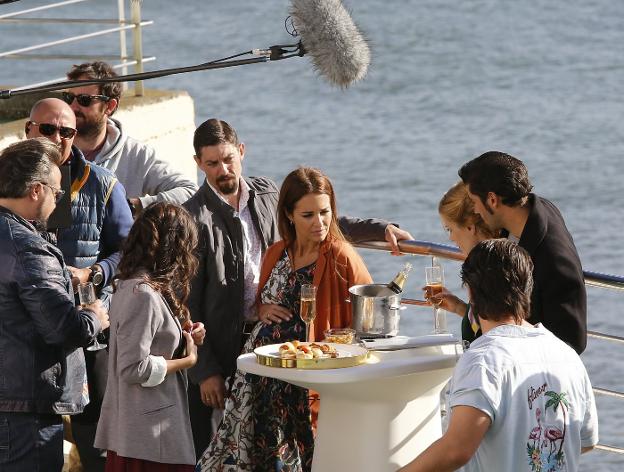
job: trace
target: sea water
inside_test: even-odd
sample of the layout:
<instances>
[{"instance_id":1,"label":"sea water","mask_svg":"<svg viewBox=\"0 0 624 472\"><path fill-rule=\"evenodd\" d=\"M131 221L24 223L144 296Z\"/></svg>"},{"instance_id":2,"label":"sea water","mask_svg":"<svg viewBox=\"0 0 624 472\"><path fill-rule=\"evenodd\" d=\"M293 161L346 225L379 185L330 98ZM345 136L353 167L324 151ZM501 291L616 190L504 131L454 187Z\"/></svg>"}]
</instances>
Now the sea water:
<instances>
[{"instance_id":1,"label":"sea water","mask_svg":"<svg viewBox=\"0 0 624 472\"><path fill-rule=\"evenodd\" d=\"M216 71L199 72L146 82L148 87L187 90L195 101L197 123L214 116L232 123L247 146L245 174L270 176L278 182L299 164L319 167L331 177L337 190L339 213L363 217L382 217L398 223L417 239L445 242L446 238L435 209L441 196L458 178L460 164L488 150L501 150L524 160L537 193L554 201L560 209L575 240L585 270L624 274L623 234L624 118L624 28L624 2L610 0L527 1L475 0L464 2L449 0L345 0L371 44L373 59L367 79L344 91L331 86L314 72L307 57ZM149 0L142 3L143 18L155 20L156 26L144 30L144 54L158 57L147 69L193 65L256 48L295 42L283 29L289 1L231 0L220 2ZM595 386L624 391L624 351L620 346L591 339L583 358ZM621 313L624 306L622 293L588 287L589 329L623 336ZM0 83L22 85L63 75L70 64L66 61L0 61ZM0 25L0 35L4 50L77 33L81 26L38 25L24 37L22 25ZM624 447L621 425L624 421L624 403L599 395L601 442ZM434 327L431 310L411 307L401 313L401 334L427 334ZM116 18L116 1L100 0L65 8L65 17ZM404 261L364 250L363 254L375 281L389 281ZM582 470L619 471L624 461L618 455L594 452L581 458ZM115 35L81 44L54 48L50 52L94 52L113 54L119 51ZM426 258L417 259L406 288L406 296L421 298ZM447 286L461 295L457 263L443 261ZM24 1L0 7L0 14L46 2ZM459 335L459 317L449 315L449 329Z\"/></svg>"}]
</instances>

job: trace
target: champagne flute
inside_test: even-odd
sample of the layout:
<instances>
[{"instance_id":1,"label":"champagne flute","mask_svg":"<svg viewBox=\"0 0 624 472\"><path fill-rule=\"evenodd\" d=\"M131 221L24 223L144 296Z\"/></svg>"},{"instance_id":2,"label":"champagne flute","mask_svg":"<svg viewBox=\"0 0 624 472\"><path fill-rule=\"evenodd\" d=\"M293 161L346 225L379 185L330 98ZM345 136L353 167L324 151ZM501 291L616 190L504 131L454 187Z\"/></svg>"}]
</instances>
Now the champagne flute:
<instances>
[{"instance_id":1,"label":"champagne flute","mask_svg":"<svg viewBox=\"0 0 624 472\"><path fill-rule=\"evenodd\" d=\"M92 304L97 300L93 283L91 282L84 283L80 283L78 286L78 293L81 307L85 307ZM92 344L86 347L87 350L92 351L97 351L105 348L108 346L106 344L98 342L98 334L95 338Z\"/></svg>"},{"instance_id":2,"label":"champagne flute","mask_svg":"<svg viewBox=\"0 0 624 472\"><path fill-rule=\"evenodd\" d=\"M432 303L434 314L434 334L440 334L448 332L446 322L446 312L439 307L440 303L430 298L442 292L444 285L444 277L443 268L439 265L435 264L430 267L425 268L426 283L425 288L425 297Z\"/></svg>"},{"instance_id":3,"label":"champagne flute","mask_svg":"<svg viewBox=\"0 0 624 472\"><path fill-rule=\"evenodd\" d=\"M309 337L310 323L316 318L316 286L309 284L304 284L301 286L300 301L300 316L306 325L306 333L305 340L308 341Z\"/></svg>"}]
</instances>

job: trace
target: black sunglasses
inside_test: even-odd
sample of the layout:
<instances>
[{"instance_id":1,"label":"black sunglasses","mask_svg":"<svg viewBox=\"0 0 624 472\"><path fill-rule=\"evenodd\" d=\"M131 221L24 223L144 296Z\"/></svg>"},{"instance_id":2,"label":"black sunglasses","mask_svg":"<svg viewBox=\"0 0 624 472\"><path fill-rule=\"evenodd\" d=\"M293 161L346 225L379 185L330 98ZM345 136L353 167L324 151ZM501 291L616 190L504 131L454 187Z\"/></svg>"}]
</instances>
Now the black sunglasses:
<instances>
[{"instance_id":1,"label":"black sunglasses","mask_svg":"<svg viewBox=\"0 0 624 472\"><path fill-rule=\"evenodd\" d=\"M54 195L55 201L55 203L59 203L60 199L61 200L65 193L65 191L61 189L57 189L51 185L45 182L39 182L43 185L46 186L52 190Z\"/></svg>"},{"instance_id":2,"label":"black sunglasses","mask_svg":"<svg viewBox=\"0 0 624 472\"><path fill-rule=\"evenodd\" d=\"M69 139L73 138L76 134L77 130L73 128L64 126L57 127L56 125L48 123L39 123L32 121L28 121L28 126L33 125L38 127L40 133L44 136L48 137L53 136L58 132L62 139Z\"/></svg>"},{"instance_id":3,"label":"black sunglasses","mask_svg":"<svg viewBox=\"0 0 624 472\"><path fill-rule=\"evenodd\" d=\"M99 100L107 103L110 99L110 97L104 95L74 94L70 92L62 92L62 99L70 106L73 102L75 98L78 104L84 107L89 107L93 100Z\"/></svg>"}]
</instances>

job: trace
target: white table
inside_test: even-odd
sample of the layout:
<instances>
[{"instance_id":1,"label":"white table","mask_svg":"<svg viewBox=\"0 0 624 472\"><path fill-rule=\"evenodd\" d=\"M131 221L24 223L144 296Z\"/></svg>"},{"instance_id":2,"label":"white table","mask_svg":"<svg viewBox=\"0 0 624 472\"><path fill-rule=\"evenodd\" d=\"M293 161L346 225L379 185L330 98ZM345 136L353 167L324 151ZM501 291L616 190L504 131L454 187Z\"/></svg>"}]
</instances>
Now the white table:
<instances>
[{"instance_id":1,"label":"white table","mask_svg":"<svg viewBox=\"0 0 624 472\"><path fill-rule=\"evenodd\" d=\"M359 366L339 369L309 370L270 367L258 364L254 354L246 354L238 357L238 368L249 373L278 379L319 392L321 401L312 470L316 472L350 471L365 472L393 471L409 462L441 435L440 394L451 375L461 351L454 343L455 338L449 335L438 335L412 339L409 345L420 346L410 349L388 352L372 351L368 362Z\"/></svg>"}]
</instances>

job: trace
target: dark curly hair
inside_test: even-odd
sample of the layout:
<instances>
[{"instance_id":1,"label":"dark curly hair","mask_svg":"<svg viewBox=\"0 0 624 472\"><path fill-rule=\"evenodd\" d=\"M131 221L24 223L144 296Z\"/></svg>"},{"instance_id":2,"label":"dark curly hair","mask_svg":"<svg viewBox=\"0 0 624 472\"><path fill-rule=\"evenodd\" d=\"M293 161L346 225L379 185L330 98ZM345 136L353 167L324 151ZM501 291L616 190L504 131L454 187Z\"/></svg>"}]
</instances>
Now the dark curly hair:
<instances>
[{"instance_id":1,"label":"dark curly hair","mask_svg":"<svg viewBox=\"0 0 624 472\"><path fill-rule=\"evenodd\" d=\"M530 192L532 191L532 187L525 164L520 160L508 154L496 151L489 151L468 162L461 167L458 173L470 192L479 196L482 203L486 204L487 196L490 191L502 198L502 203L508 206L515 206L524 205Z\"/></svg>"},{"instance_id":2,"label":"dark curly hair","mask_svg":"<svg viewBox=\"0 0 624 472\"><path fill-rule=\"evenodd\" d=\"M470 251L461 268L461 278L465 286L469 288L471 296L471 303L475 312L480 318L493 321L500 321L504 316L511 315L518 323L530 317L531 294L533 287L533 265L530 255L524 249L514 242L504 239L493 239L480 242Z\"/></svg>"},{"instance_id":3,"label":"dark curly hair","mask_svg":"<svg viewBox=\"0 0 624 472\"><path fill-rule=\"evenodd\" d=\"M172 311L183 325L190 319L189 310L185 305L190 289L190 282L198 267L198 262L194 252L198 242L196 225L190 214L181 206L166 202L159 202L149 206L139 214L123 245L122 256L115 279L124 280L140 276L146 284L161 293Z\"/></svg>"},{"instance_id":4,"label":"dark curly hair","mask_svg":"<svg viewBox=\"0 0 624 472\"><path fill-rule=\"evenodd\" d=\"M67 74L68 80L77 80L81 78L85 78L90 80L107 79L117 77L118 75L108 63L101 61L97 61L90 63L85 63L78 65L73 65L71 69ZM119 102L123 91L122 82L109 82L100 85L100 93L111 98L115 99Z\"/></svg>"}]
</instances>

